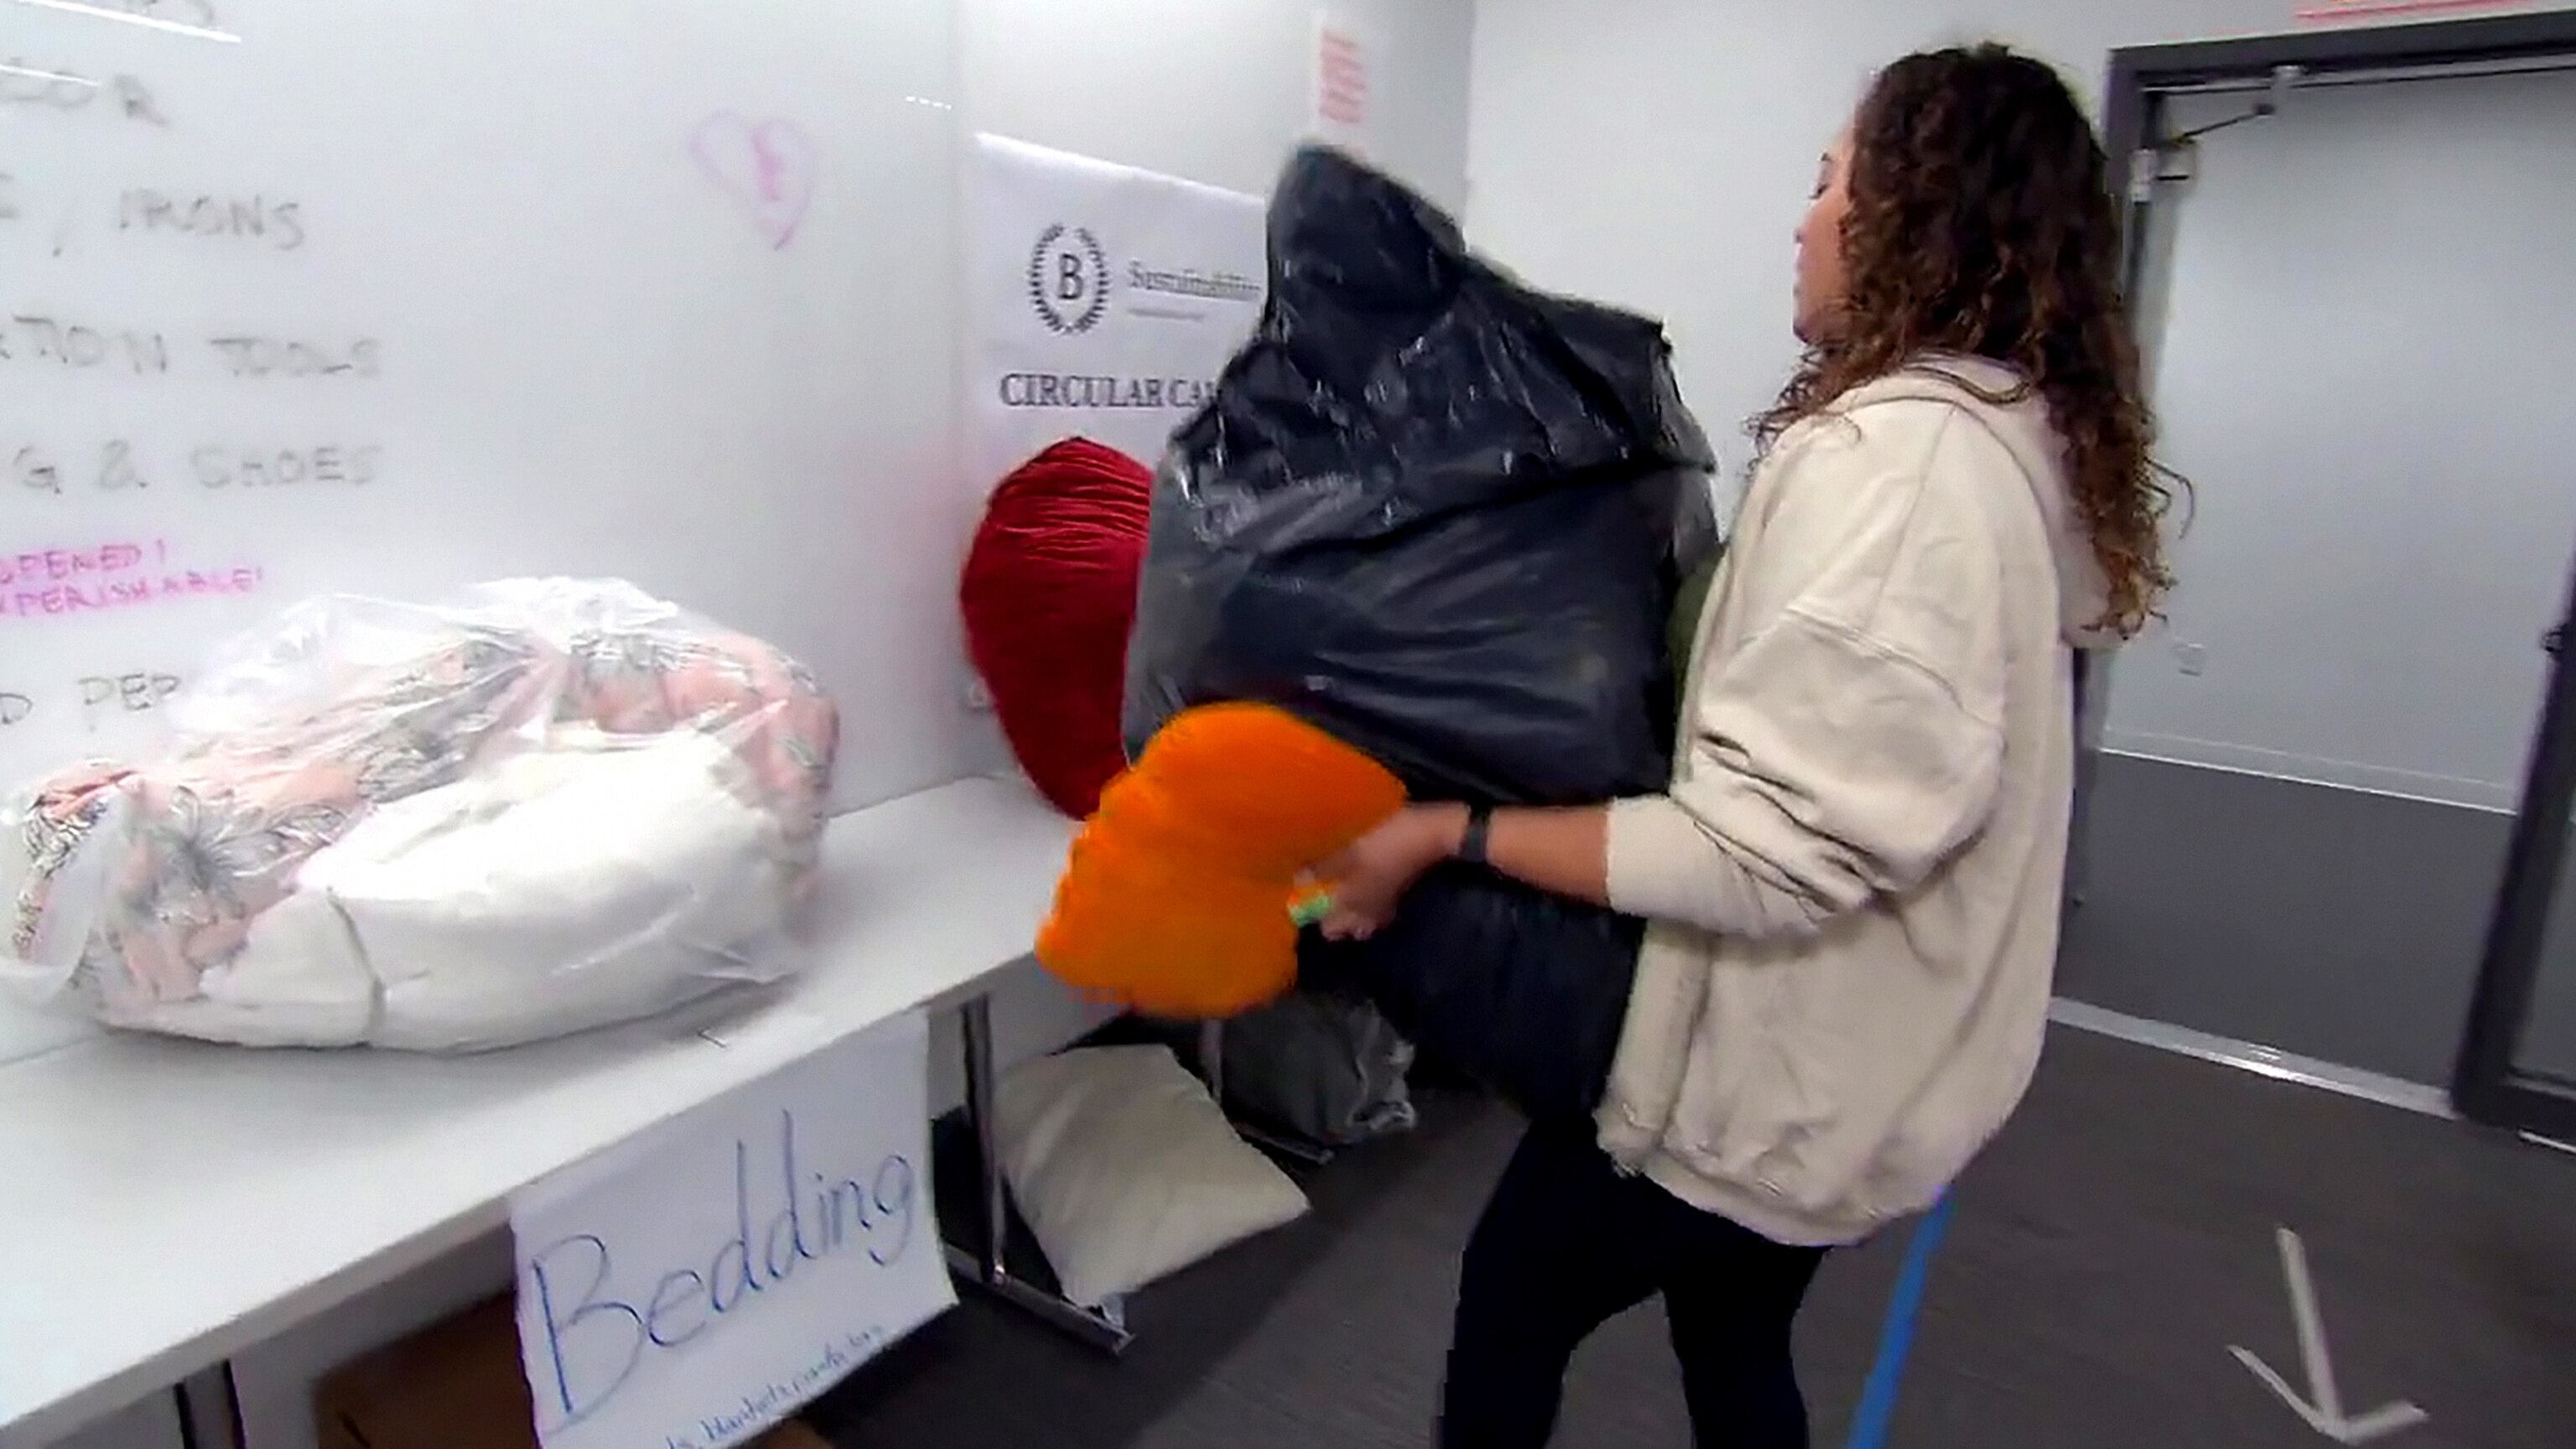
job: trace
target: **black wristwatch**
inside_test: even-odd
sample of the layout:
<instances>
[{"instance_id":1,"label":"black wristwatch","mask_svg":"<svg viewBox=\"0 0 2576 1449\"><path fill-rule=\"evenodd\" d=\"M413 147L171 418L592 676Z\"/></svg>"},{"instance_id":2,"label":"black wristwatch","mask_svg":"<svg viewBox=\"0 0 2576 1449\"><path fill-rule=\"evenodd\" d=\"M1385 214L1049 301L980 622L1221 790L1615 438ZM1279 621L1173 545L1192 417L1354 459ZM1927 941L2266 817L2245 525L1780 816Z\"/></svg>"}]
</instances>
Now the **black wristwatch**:
<instances>
[{"instance_id":1,"label":"black wristwatch","mask_svg":"<svg viewBox=\"0 0 2576 1449\"><path fill-rule=\"evenodd\" d=\"M1488 865L1488 848L1492 817L1491 809L1476 806L1470 812L1455 857L1458 861L1479 866Z\"/></svg>"}]
</instances>

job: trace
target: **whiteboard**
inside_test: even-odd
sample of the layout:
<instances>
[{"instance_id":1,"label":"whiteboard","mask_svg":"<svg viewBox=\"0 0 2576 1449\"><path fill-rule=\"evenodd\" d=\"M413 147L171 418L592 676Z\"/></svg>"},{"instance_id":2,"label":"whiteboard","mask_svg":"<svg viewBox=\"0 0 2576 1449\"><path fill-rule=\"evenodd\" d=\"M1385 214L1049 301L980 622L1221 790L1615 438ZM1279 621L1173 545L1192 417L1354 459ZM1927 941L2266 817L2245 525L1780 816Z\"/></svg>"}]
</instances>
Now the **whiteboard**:
<instances>
[{"instance_id":1,"label":"whiteboard","mask_svg":"<svg viewBox=\"0 0 2576 1449\"><path fill-rule=\"evenodd\" d=\"M839 805L853 807L946 781L965 770L954 585L968 519L958 480L956 36L951 0L640 0L604 7L507 0L0 0L0 373L0 788L82 757L150 750L164 700L215 640L303 597L336 590L419 600L509 574L616 576L779 644L814 668L844 707Z\"/></svg>"}]
</instances>

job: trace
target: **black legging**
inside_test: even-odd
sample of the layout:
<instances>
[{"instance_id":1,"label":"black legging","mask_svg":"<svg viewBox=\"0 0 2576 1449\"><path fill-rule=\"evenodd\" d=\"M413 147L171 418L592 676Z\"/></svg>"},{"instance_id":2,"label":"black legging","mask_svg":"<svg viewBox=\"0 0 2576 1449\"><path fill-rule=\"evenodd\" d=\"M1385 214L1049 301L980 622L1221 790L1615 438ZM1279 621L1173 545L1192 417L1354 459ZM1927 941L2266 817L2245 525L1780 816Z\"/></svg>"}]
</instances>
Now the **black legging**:
<instances>
[{"instance_id":1,"label":"black legging","mask_svg":"<svg viewBox=\"0 0 2576 1449\"><path fill-rule=\"evenodd\" d=\"M1808 1442L1806 1415L1791 1359L1791 1324L1824 1251L1778 1245L1725 1219L1693 1209L1644 1178L1622 1176L1597 1145L1588 1123L1533 1126L1522 1141L1475 1231L1465 1257L1438 1438L1441 1449L1539 1449L1556 1427L1566 1369L1577 1346L1607 1319L1662 1293L1699 1449L1804 1449Z\"/></svg>"}]
</instances>

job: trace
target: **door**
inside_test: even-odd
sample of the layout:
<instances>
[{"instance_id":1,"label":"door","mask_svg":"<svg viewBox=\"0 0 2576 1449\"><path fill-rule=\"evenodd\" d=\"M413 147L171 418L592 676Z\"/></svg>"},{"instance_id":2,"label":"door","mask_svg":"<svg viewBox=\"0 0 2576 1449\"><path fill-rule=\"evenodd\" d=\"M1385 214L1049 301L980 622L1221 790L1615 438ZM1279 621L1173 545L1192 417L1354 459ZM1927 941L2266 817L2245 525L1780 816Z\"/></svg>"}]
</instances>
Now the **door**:
<instances>
[{"instance_id":1,"label":"door","mask_svg":"<svg viewBox=\"0 0 2576 1449\"><path fill-rule=\"evenodd\" d=\"M2404 1085L2437 1102L2454 1073L2549 672L2535 641L2560 617L2576 503L2567 470L2565 379L2576 371L2576 271L2565 264L2576 202L2576 71L2379 82L2293 90L2274 117L2219 130L2171 165L2145 246L2161 260L2153 373L2163 458L2195 485L2174 519L2179 586L2159 624L2089 680L2083 846L2058 981L2061 995L2136 1024L2269 1049ZM2247 114L2245 96L2175 96L2169 125L2190 131Z\"/></svg>"},{"instance_id":2,"label":"door","mask_svg":"<svg viewBox=\"0 0 2576 1449\"><path fill-rule=\"evenodd\" d=\"M2571 849L2571 814L2576 814L2576 675L2566 643L2570 622L2562 622L2539 644L2551 658L2551 681L2454 1085L2455 1102L2472 1119L2576 1144L2576 849ZM2576 617L2576 583L2571 583L2570 614Z\"/></svg>"}]
</instances>

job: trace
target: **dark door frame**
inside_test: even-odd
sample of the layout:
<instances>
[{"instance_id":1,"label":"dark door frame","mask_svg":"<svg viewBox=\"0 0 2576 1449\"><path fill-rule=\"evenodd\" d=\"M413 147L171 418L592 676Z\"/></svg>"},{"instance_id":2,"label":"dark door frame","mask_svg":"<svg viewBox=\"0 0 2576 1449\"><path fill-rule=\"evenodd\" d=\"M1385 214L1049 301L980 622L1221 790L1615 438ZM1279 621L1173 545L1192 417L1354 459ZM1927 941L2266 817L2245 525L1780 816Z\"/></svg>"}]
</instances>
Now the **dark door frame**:
<instances>
[{"instance_id":1,"label":"dark door frame","mask_svg":"<svg viewBox=\"0 0 2576 1449\"><path fill-rule=\"evenodd\" d=\"M2175 92L2218 85L2268 83L2282 67L2295 67L2305 80L2328 80L2373 72L2490 66L2576 57L2576 10L2563 9L2404 24L2352 25L2242 38L2121 48L2111 52L2103 126L2116 192L2141 208L2151 199L2130 188L2151 137L2161 137L2166 97Z\"/></svg>"},{"instance_id":2,"label":"dark door frame","mask_svg":"<svg viewBox=\"0 0 2576 1449\"><path fill-rule=\"evenodd\" d=\"M2571 571L2567 608L2543 645L2553 656L2544 707L2453 1083L2453 1102L2471 1119L2576 1144L2576 1081L2521 1069L2515 1059L2536 991L2570 840L2571 814L2576 814L2576 672L2562 643L2576 617L2576 571Z\"/></svg>"},{"instance_id":3,"label":"dark door frame","mask_svg":"<svg viewBox=\"0 0 2576 1449\"><path fill-rule=\"evenodd\" d=\"M2124 203L2123 294L2140 299L2149 273L2148 238L2171 136L2167 103L2177 93L2215 89L2244 89L2254 112L2267 88L2527 66L2576 63L2576 8L2402 24L2354 25L2244 38L2124 48L2111 52L2104 104L2104 133L2115 193ZM2536 986L2551 901L2569 845L2571 811L2576 811L2576 672L2555 641L2576 626L2576 579L2571 580L2566 624L2552 634L2550 680L2510 852L2452 1084L2454 1103L2474 1120L2576 1143L2576 1084L2520 1071L2513 1060ZM2076 790L2069 898L2078 904L2084 878L2090 794L2110 679L2106 655L2079 658Z\"/></svg>"}]
</instances>

